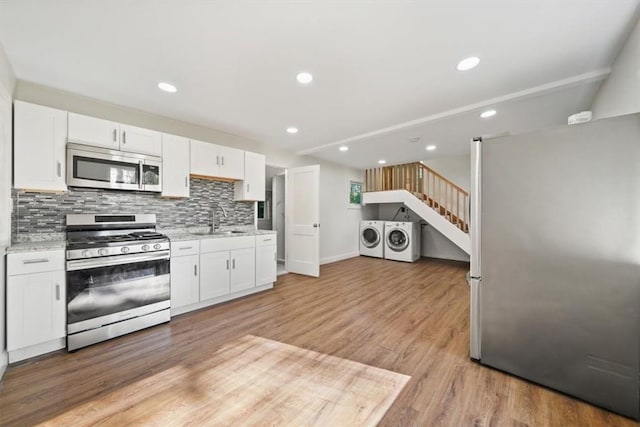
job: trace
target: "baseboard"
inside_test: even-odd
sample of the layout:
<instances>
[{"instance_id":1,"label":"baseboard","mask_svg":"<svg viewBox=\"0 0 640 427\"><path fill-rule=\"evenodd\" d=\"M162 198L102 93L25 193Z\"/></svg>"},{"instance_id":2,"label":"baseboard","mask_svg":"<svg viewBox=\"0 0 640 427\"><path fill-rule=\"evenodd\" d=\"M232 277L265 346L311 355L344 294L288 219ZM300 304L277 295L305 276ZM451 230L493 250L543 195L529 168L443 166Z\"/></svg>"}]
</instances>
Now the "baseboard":
<instances>
[{"instance_id":1,"label":"baseboard","mask_svg":"<svg viewBox=\"0 0 640 427\"><path fill-rule=\"evenodd\" d=\"M331 263L356 257L360 256L359 251L354 251L356 252L345 253L347 254L342 254L330 257L322 258L320 261L320 265L328 264Z\"/></svg>"},{"instance_id":2,"label":"baseboard","mask_svg":"<svg viewBox=\"0 0 640 427\"><path fill-rule=\"evenodd\" d=\"M0 380L2 379L8 365L8 354L6 350L2 350L0 353Z\"/></svg>"}]
</instances>

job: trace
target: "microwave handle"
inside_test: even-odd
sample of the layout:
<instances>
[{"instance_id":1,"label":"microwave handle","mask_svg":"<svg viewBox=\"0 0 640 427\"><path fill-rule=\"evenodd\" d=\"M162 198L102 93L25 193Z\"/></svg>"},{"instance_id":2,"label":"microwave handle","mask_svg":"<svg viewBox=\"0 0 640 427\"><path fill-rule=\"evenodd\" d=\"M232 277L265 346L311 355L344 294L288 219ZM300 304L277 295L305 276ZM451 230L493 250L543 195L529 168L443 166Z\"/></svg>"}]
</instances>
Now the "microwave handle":
<instances>
[{"instance_id":1,"label":"microwave handle","mask_svg":"<svg viewBox=\"0 0 640 427\"><path fill-rule=\"evenodd\" d=\"M144 170L143 166L143 162L141 159L139 162L139 188L142 189L143 189L143 174Z\"/></svg>"}]
</instances>

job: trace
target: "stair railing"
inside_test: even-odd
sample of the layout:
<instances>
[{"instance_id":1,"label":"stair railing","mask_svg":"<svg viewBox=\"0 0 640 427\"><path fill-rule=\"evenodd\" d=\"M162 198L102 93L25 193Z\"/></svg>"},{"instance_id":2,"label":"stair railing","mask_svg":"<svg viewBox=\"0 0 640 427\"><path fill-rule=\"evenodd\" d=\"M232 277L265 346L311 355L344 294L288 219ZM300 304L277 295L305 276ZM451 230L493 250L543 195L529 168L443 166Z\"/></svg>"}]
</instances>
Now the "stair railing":
<instances>
[{"instance_id":1,"label":"stair railing","mask_svg":"<svg viewBox=\"0 0 640 427\"><path fill-rule=\"evenodd\" d=\"M397 190L407 190L422 200L429 206L434 209L463 231L468 233L469 199L469 194L465 190L427 166L419 162L375 168L365 170L365 192Z\"/></svg>"}]
</instances>

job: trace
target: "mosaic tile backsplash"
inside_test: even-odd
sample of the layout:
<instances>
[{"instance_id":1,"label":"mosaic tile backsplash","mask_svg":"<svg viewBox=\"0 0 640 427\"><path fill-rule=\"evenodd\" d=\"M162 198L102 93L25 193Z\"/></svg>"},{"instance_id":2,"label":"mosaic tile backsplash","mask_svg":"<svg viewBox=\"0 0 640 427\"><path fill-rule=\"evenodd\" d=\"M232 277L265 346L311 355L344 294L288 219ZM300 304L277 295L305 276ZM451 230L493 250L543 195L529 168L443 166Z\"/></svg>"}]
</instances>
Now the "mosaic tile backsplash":
<instances>
[{"instance_id":1,"label":"mosaic tile backsplash","mask_svg":"<svg viewBox=\"0 0 640 427\"><path fill-rule=\"evenodd\" d=\"M155 193L136 192L98 189L71 188L68 192L60 194L26 192L13 189L12 241L17 242L21 233L61 233L65 231L66 214L121 213L155 213L157 217L157 226L161 229L210 226L212 207L224 208L227 214L225 219L220 208L216 211L216 226L254 225L254 202L234 202L234 184L226 182L190 179L190 197L185 199L166 199Z\"/></svg>"}]
</instances>

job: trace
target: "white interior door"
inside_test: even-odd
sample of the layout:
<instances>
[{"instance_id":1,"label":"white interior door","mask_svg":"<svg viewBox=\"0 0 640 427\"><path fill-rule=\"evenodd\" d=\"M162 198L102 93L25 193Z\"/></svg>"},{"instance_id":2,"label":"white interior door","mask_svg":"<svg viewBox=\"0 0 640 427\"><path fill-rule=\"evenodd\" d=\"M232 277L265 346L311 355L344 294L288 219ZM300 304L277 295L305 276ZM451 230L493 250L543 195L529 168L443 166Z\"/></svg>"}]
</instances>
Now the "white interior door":
<instances>
[{"instance_id":1,"label":"white interior door","mask_svg":"<svg viewBox=\"0 0 640 427\"><path fill-rule=\"evenodd\" d=\"M320 165L305 166L287 170L287 180L285 208L286 226L287 267L289 272L318 277L319 273L319 233L320 229L319 214L319 179Z\"/></svg>"}]
</instances>

